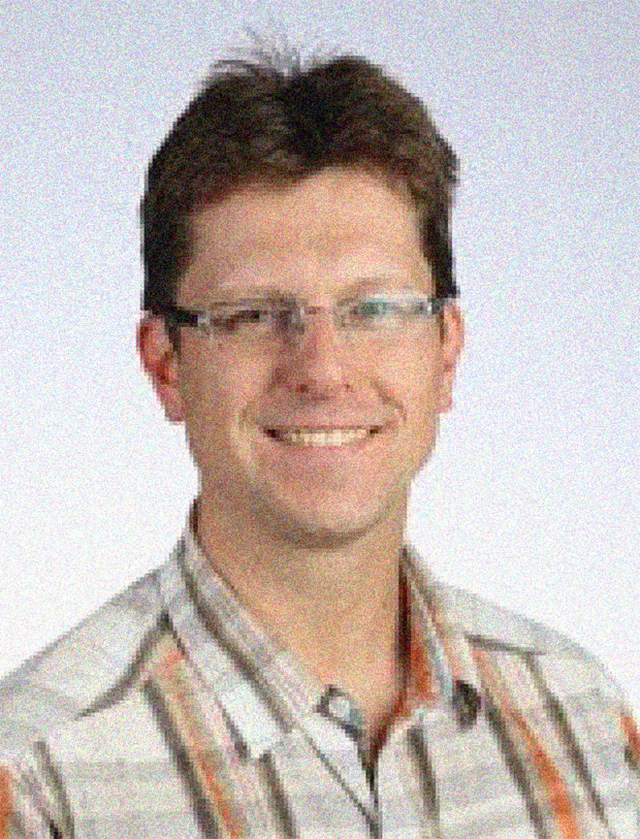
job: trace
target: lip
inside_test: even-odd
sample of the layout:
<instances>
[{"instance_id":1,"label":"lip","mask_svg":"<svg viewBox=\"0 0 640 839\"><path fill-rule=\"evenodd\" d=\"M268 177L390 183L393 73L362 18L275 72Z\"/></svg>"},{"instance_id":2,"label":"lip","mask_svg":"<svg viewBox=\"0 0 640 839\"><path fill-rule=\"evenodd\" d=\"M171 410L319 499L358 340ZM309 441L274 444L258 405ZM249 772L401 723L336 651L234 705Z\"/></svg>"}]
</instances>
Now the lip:
<instances>
[{"instance_id":1,"label":"lip","mask_svg":"<svg viewBox=\"0 0 640 839\"><path fill-rule=\"evenodd\" d=\"M355 425L351 424L345 425L292 425L288 423L268 428L255 428L254 431L261 442L264 452L271 452L277 459L284 458L286 463L310 463L332 465L352 463L352 457L360 457L367 452L372 454L384 448L392 428L391 424L368 423ZM327 434L326 439L304 440L304 434ZM368 432L363 436L349 435L349 431L357 431L364 428ZM340 435L346 431L345 439L340 440Z\"/></svg>"},{"instance_id":2,"label":"lip","mask_svg":"<svg viewBox=\"0 0 640 839\"><path fill-rule=\"evenodd\" d=\"M307 416L306 423L301 417L281 416L276 422L270 418L267 425L262 416L261 424L251 423L247 430L252 441L254 456L263 469L287 486L292 485L308 487L304 491L314 492L321 487L327 492L350 486L355 481L360 487L363 483L363 476L368 475L364 482L375 481L379 469L385 469L388 457L392 455L395 447L394 439L399 430L399 423L388 418L372 417L365 422L360 416L355 422L353 414L349 417L343 416L341 421L322 419L317 415L312 423ZM266 429L273 428L324 430L343 430L363 427L380 429L375 434L365 434L364 439L347 441L337 445L319 443L287 442L269 434Z\"/></svg>"},{"instance_id":3,"label":"lip","mask_svg":"<svg viewBox=\"0 0 640 839\"><path fill-rule=\"evenodd\" d=\"M305 411L264 411L245 418L245 428L265 453L270 452L279 459L283 457L297 461L339 462L346 458L345 463L353 456L381 451L385 448L390 438L399 430L400 418L396 413L376 407L369 411L364 405L355 410L344 410L345 406L307 406ZM304 439L304 435L328 435L325 439ZM363 430L367 431L362 437L356 433Z\"/></svg>"}]
</instances>

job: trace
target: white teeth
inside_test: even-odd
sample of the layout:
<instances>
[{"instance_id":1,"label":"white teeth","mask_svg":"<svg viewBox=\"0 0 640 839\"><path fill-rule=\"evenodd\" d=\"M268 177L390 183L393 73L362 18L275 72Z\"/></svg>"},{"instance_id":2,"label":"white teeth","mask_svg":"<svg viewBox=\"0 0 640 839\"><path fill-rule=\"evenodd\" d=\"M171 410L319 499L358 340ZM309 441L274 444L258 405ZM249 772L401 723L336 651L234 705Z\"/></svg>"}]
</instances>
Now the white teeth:
<instances>
[{"instance_id":1,"label":"white teeth","mask_svg":"<svg viewBox=\"0 0 640 839\"><path fill-rule=\"evenodd\" d=\"M273 433L281 441L291 445L296 445L322 447L336 447L350 444L364 440L369 434L369 428L358 428L354 429L338 429L311 431L307 430L278 430Z\"/></svg>"}]
</instances>

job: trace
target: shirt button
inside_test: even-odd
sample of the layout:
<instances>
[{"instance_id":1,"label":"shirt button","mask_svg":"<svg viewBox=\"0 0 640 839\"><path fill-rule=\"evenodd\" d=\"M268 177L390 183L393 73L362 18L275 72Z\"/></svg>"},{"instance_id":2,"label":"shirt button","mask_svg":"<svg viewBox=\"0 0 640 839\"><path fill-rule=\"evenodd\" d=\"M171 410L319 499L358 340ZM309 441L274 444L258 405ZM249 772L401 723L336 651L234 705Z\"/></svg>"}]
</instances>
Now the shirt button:
<instances>
[{"instance_id":1,"label":"shirt button","mask_svg":"<svg viewBox=\"0 0 640 839\"><path fill-rule=\"evenodd\" d=\"M333 686L328 689L320 703L320 709L324 711L327 715L346 728L360 732L363 727L363 720L362 715L356 705L347 694Z\"/></svg>"}]
</instances>

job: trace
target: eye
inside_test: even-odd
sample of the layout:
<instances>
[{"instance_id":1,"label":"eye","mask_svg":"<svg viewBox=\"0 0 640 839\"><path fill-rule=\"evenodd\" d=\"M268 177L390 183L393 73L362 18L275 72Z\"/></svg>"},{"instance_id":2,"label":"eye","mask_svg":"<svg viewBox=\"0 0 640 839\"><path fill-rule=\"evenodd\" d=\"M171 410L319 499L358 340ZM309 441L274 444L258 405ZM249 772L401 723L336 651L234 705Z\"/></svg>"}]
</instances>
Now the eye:
<instances>
[{"instance_id":1,"label":"eye","mask_svg":"<svg viewBox=\"0 0 640 839\"><path fill-rule=\"evenodd\" d=\"M235 305L225 306L212 312L211 325L214 329L227 333L235 333L241 331L259 331L270 323L272 318L272 311L270 307L257 304L248 304L246 305Z\"/></svg>"},{"instance_id":2,"label":"eye","mask_svg":"<svg viewBox=\"0 0 640 839\"><path fill-rule=\"evenodd\" d=\"M210 323L213 329L228 334L259 336L274 332L287 331L294 320L293 307L270 301L250 301L236 304L223 305L213 311Z\"/></svg>"},{"instance_id":3,"label":"eye","mask_svg":"<svg viewBox=\"0 0 640 839\"><path fill-rule=\"evenodd\" d=\"M401 325L403 316L403 307L395 300L376 297L348 302L345 308L345 319L346 325L359 328L395 327Z\"/></svg>"}]
</instances>

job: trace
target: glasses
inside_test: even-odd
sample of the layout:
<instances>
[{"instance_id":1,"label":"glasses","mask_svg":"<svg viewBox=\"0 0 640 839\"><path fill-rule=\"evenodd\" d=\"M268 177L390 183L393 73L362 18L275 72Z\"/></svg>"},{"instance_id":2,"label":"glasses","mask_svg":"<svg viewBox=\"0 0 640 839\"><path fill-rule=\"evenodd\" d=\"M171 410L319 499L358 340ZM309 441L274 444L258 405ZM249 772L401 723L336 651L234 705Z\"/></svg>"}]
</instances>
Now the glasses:
<instances>
[{"instance_id":1,"label":"glasses","mask_svg":"<svg viewBox=\"0 0 640 839\"><path fill-rule=\"evenodd\" d=\"M171 326L196 328L209 336L216 336L227 342L243 346L265 346L271 344L293 342L304 333L309 317L324 312L328 312L338 333L352 343L372 343L389 338L397 339L410 331L412 327L441 313L449 298L427 296L412 292L378 293L339 302L331 306L314 306L292 299L252 298L214 302L205 310L193 310L173 305L155 308L153 313L164 317L166 323Z\"/></svg>"}]
</instances>

